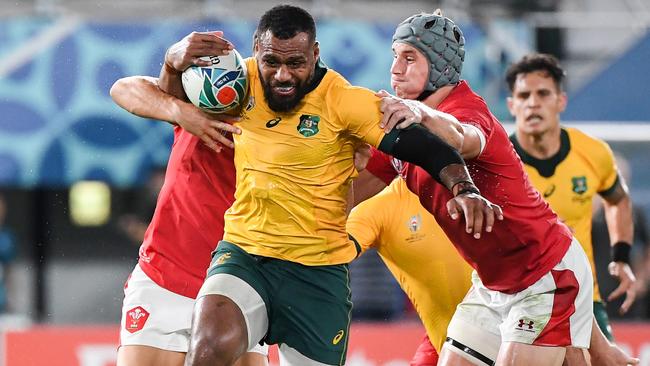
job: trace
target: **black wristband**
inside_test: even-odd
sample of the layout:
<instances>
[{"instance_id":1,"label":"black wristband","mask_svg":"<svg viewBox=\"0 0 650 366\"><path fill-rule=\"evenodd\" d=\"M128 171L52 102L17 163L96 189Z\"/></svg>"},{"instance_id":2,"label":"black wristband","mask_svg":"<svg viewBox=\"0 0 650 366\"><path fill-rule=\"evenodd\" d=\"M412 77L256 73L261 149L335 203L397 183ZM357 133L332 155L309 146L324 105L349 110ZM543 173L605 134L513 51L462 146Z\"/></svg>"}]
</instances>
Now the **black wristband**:
<instances>
[{"instance_id":1,"label":"black wristband","mask_svg":"<svg viewBox=\"0 0 650 366\"><path fill-rule=\"evenodd\" d=\"M631 244L623 241L619 241L613 245L611 250L612 254L612 261L617 262L630 263Z\"/></svg>"},{"instance_id":2,"label":"black wristband","mask_svg":"<svg viewBox=\"0 0 650 366\"><path fill-rule=\"evenodd\" d=\"M451 191L454 196L458 196L462 194L468 193L472 193L480 195L480 191L478 189L474 184L472 181L463 180L456 183L451 187ZM457 190L454 195L454 189L455 191L456 187L458 187L458 190Z\"/></svg>"},{"instance_id":3,"label":"black wristband","mask_svg":"<svg viewBox=\"0 0 650 366\"><path fill-rule=\"evenodd\" d=\"M461 189L457 192L456 196L459 196L466 193L473 193L479 195L480 195L480 191L475 187L474 186L470 186Z\"/></svg>"}]
</instances>

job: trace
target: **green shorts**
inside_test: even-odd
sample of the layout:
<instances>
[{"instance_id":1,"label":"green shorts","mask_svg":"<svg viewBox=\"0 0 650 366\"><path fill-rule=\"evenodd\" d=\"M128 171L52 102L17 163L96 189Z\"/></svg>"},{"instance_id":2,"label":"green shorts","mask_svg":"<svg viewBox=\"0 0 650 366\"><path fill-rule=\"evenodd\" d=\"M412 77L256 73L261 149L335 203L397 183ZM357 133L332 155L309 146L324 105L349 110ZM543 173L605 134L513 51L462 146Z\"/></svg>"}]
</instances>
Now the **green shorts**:
<instances>
[{"instance_id":1,"label":"green shorts","mask_svg":"<svg viewBox=\"0 0 650 366\"><path fill-rule=\"evenodd\" d=\"M268 329L263 341L268 344L285 344L311 359L323 363L333 365L343 365L345 361L352 306L349 282L349 272L347 264L319 266L307 266L292 262L273 258L251 255L232 243L221 241L213 255L213 259L207 275L209 277L219 274L229 274L242 280L252 287L260 296L265 304L268 316Z\"/></svg>"},{"instance_id":2,"label":"green shorts","mask_svg":"<svg viewBox=\"0 0 650 366\"><path fill-rule=\"evenodd\" d=\"M599 327L609 341L614 342L614 339L611 326L606 310L606 306L604 302L600 301L594 301L593 312L594 312L594 316Z\"/></svg>"}]
</instances>

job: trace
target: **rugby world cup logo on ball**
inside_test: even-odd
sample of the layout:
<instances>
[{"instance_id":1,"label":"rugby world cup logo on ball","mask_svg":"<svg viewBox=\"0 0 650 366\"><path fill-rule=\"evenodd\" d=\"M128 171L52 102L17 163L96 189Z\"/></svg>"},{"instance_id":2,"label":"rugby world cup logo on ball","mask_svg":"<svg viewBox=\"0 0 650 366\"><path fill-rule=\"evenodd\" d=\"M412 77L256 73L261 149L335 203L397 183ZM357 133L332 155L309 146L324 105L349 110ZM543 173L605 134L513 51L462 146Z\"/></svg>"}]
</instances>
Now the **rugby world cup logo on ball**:
<instances>
[{"instance_id":1,"label":"rugby world cup logo on ball","mask_svg":"<svg viewBox=\"0 0 650 366\"><path fill-rule=\"evenodd\" d=\"M244 103L248 89L248 82L246 66L241 56L236 50L232 50L228 55L203 57L203 59L212 61L212 65L204 67L192 66L185 70L182 75L182 82L186 95L193 104L202 109L209 112L218 113L234 110Z\"/></svg>"}]
</instances>

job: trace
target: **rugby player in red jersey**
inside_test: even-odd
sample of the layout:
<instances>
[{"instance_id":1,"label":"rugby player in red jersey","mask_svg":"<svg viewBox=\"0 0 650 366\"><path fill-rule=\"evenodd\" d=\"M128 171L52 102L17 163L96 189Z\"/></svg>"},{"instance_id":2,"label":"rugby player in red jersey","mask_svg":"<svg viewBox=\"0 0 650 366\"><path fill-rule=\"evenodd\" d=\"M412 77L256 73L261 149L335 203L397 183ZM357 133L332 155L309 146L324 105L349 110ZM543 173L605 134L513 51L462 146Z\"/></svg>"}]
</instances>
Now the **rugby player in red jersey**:
<instances>
[{"instance_id":1,"label":"rugby player in red jersey","mask_svg":"<svg viewBox=\"0 0 650 366\"><path fill-rule=\"evenodd\" d=\"M174 140L163 186L159 195L155 211L139 251L139 261L126 284L122 312L118 366L182 366L189 346L192 312L196 297L206 275L212 252L223 235L224 213L234 200L235 176L233 161L234 150L227 148L223 149L216 144L232 147L232 143L220 131L234 131L233 126L215 120L190 104L169 96L160 103L146 97L148 88L157 90L156 79L131 77L117 80L110 92L117 104L137 115L154 115L158 113L168 113L176 123L174 127ZM259 346L241 357L237 366L267 366L268 346Z\"/></svg>"},{"instance_id":2,"label":"rugby player in red jersey","mask_svg":"<svg viewBox=\"0 0 650 366\"><path fill-rule=\"evenodd\" d=\"M563 363L567 347L589 348L590 339L602 354L595 352L595 360L623 355L610 347L597 328L592 336L592 283L590 267L584 252L569 230L558 218L531 185L505 131L489 110L483 99L472 91L467 83L459 78L464 55L464 40L461 30L450 20L437 13L413 15L399 25L393 37L394 61L391 70L391 84L399 97L420 100L424 103L404 101L382 92L384 117L382 124L388 132L394 127L407 128L411 123L418 122L456 147L466 160L473 179L483 196L502 207L505 219L490 231L473 235L476 241L464 232L472 231L442 209L450 196L435 180L416 166L400 162L381 152L375 150L366 170L355 185L355 199L360 200L373 194L398 175L404 177L410 190L419 195L421 203L430 211L461 254L474 269L473 286L459 306L448 328L448 339L441 351L440 364L559 365ZM569 361L581 362L582 353ZM628 359L615 358L624 364Z\"/></svg>"}]
</instances>

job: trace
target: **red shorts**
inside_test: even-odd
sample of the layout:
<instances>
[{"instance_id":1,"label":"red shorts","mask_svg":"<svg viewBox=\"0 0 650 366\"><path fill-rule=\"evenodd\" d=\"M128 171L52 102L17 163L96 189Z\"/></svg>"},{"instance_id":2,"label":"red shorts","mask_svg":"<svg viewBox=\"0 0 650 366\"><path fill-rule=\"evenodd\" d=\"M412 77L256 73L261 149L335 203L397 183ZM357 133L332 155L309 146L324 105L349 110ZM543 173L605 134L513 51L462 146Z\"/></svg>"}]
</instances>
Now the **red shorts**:
<instances>
[{"instance_id":1,"label":"red shorts","mask_svg":"<svg viewBox=\"0 0 650 366\"><path fill-rule=\"evenodd\" d=\"M422 342L417 349L413 358L410 363L410 366L436 366L438 361L438 354L436 350L431 343L429 338L426 334Z\"/></svg>"}]
</instances>

